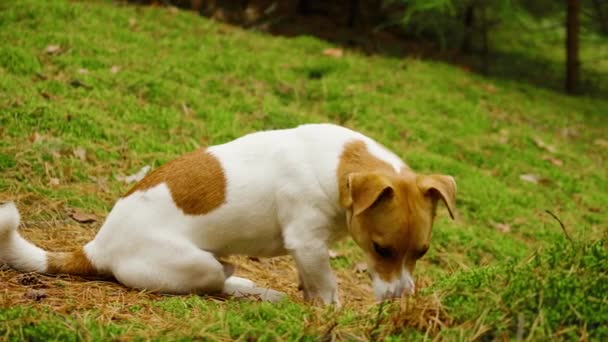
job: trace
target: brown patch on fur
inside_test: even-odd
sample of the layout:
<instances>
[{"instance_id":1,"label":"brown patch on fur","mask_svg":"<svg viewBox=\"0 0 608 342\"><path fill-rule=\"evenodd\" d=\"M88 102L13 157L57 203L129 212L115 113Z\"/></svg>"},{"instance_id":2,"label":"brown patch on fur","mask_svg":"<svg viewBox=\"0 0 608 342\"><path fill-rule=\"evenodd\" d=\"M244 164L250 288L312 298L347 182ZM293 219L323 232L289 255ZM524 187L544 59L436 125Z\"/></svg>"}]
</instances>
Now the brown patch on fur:
<instances>
[{"instance_id":1,"label":"brown patch on fur","mask_svg":"<svg viewBox=\"0 0 608 342\"><path fill-rule=\"evenodd\" d=\"M184 155L160 167L148 175L133 187L124 197L128 196L137 191L143 191L162 183L166 183L176 204L186 215L200 215L205 214L222 205L225 201L226 181L223 169L218 159L202 149Z\"/></svg>"},{"instance_id":2,"label":"brown patch on fur","mask_svg":"<svg viewBox=\"0 0 608 342\"><path fill-rule=\"evenodd\" d=\"M52 274L65 274L87 276L97 275L97 271L91 263L81 247L77 250L70 252L47 252L47 273Z\"/></svg>"},{"instance_id":3,"label":"brown patch on fur","mask_svg":"<svg viewBox=\"0 0 608 342\"><path fill-rule=\"evenodd\" d=\"M340 202L343 207L349 210L350 220L349 230L356 243L366 252L370 266L384 281L391 281L401 276L403 265L413 274L416 261L424 254L430 243L432 225L435 205L438 197L435 193L448 197L453 193L451 189L443 189L443 185L455 184L451 178L446 176L426 176L418 175L407 166L397 171L388 163L371 154L363 141L356 140L346 144L336 173L339 181ZM429 186L420 187L422 179ZM430 188L431 196L426 196Z\"/></svg>"},{"instance_id":4,"label":"brown patch on fur","mask_svg":"<svg viewBox=\"0 0 608 342\"><path fill-rule=\"evenodd\" d=\"M440 175L419 175L417 178L417 183L422 192L433 198L433 204L435 208L438 200L442 200L447 208L451 218L455 219L455 208L456 184L454 178L450 176Z\"/></svg>"},{"instance_id":5,"label":"brown patch on fur","mask_svg":"<svg viewBox=\"0 0 608 342\"><path fill-rule=\"evenodd\" d=\"M381 172L389 174L395 174L395 171L391 165L386 162L375 157L369 152L365 143L360 140L353 140L345 145L342 153L340 156L340 160L337 171L337 176L339 184L340 203L347 208L349 202L348 177L349 174L359 172Z\"/></svg>"}]
</instances>

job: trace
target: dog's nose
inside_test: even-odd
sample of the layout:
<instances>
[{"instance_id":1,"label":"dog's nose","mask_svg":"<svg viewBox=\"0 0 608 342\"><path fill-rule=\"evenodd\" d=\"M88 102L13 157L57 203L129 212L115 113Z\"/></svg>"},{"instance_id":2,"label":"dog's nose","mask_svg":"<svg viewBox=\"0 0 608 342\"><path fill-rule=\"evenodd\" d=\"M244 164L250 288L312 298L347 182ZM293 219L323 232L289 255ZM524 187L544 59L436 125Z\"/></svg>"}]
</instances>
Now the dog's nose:
<instances>
[{"instance_id":1,"label":"dog's nose","mask_svg":"<svg viewBox=\"0 0 608 342\"><path fill-rule=\"evenodd\" d=\"M374 294L378 300L386 300L388 299L399 298L403 295L413 295L415 292L415 284L413 278L409 274L403 274L402 277L391 282L384 281L376 275L374 276L372 281L374 289Z\"/></svg>"},{"instance_id":2,"label":"dog's nose","mask_svg":"<svg viewBox=\"0 0 608 342\"><path fill-rule=\"evenodd\" d=\"M383 300L387 300L399 298L401 297L401 291L394 291L390 292L386 292L383 298Z\"/></svg>"},{"instance_id":3,"label":"dog's nose","mask_svg":"<svg viewBox=\"0 0 608 342\"><path fill-rule=\"evenodd\" d=\"M411 295L415 294L415 285L412 278L405 278L403 282L393 291L388 291L385 295L385 299L390 299L399 298L403 296L404 295Z\"/></svg>"},{"instance_id":4,"label":"dog's nose","mask_svg":"<svg viewBox=\"0 0 608 342\"><path fill-rule=\"evenodd\" d=\"M383 300L387 300L400 298L403 292L399 290L394 290L396 291L388 291L383 295L381 299Z\"/></svg>"}]
</instances>

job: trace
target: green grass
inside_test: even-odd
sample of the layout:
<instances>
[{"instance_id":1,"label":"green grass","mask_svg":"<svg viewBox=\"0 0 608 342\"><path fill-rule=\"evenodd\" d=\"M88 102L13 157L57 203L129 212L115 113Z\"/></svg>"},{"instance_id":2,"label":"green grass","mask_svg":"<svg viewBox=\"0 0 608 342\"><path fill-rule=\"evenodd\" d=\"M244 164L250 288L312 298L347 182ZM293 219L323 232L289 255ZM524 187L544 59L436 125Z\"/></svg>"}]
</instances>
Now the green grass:
<instances>
[{"instance_id":1,"label":"green grass","mask_svg":"<svg viewBox=\"0 0 608 342\"><path fill-rule=\"evenodd\" d=\"M367 56L348 51L343 58L330 58L321 52L331 45L310 37L277 38L216 23L192 14L159 8L122 6L112 2L20 1L0 3L0 200L17 198L27 221L64 217L67 208L77 208L103 217L126 187L115 176L134 173L144 165L157 166L186 151L209 144L222 143L252 131L295 126L302 123L328 121L343 124L366 133L396 152L418 171L452 174L458 180L458 220L451 222L443 215L435 224L432 247L416 271L430 283L419 296L438 296L452 322L438 333L448 339L516 337L518 330L533 340L587 336L599 340L608 338L606 242L608 219L604 204L608 203L607 157L608 97L574 97L519 82L486 78L447 64L416 59ZM423 339L426 332L407 325L394 326L397 309L388 305L380 316L377 309L334 311L287 301L278 305L241 301L216 302L191 296L162 298L132 305L133 317L98 324L99 312L83 310L68 313L38 304L0 308L0 340L86 339L99 340L138 336L143 339L317 339L330 333L345 339L377 337ZM350 241L338 246L344 257L331 261L336 269L348 269L361 260L361 254ZM544 211L549 209L561 219L576 242L566 242L559 224ZM521 181L521 174L534 174L546 180L537 184ZM88 156L82 161L72 151L84 147ZM509 225L511 232L498 232L496 224ZM49 45L61 46L57 53L46 52ZM538 143L539 139L556 149L552 152ZM57 202L52 211L36 210ZM562 161L562 166L552 164L551 159ZM59 185L50 185L51 179L59 179Z\"/></svg>"}]
</instances>

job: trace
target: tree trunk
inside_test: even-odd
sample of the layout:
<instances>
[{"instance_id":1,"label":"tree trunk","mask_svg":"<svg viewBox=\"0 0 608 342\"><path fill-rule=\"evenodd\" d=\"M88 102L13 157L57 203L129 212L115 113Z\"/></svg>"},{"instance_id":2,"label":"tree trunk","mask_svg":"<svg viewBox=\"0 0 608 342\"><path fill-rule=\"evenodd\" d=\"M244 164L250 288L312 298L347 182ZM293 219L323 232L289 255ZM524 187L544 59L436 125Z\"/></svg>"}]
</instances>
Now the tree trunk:
<instances>
[{"instance_id":1,"label":"tree trunk","mask_svg":"<svg viewBox=\"0 0 608 342\"><path fill-rule=\"evenodd\" d=\"M350 0L349 7L348 22L348 26L349 28L353 28L358 24L359 18L359 9L360 5L359 4L359 0Z\"/></svg>"},{"instance_id":2,"label":"tree trunk","mask_svg":"<svg viewBox=\"0 0 608 342\"><path fill-rule=\"evenodd\" d=\"M299 15L303 15L305 16L310 14L311 10L311 6L309 0L299 0L298 3L297 8L297 12Z\"/></svg>"},{"instance_id":3,"label":"tree trunk","mask_svg":"<svg viewBox=\"0 0 608 342\"><path fill-rule=\"evenodd\" d=\"M567 92L572 94L577 91L580 69L580 65L578 56L579 48L579 39L578 35L580 23L579 24L580 0L567 0L567 14L566 29L567 33L566 42L566 55L567 59L566 64L566 82L565 87Z\"/></svg>"},{"instance_id":4,"label":"tree trunk","mask_svg":"<svg viewBox=\"0 0 608 342\"><path fill-rule=\"evenodd\" d=\"M481 53L482 59L482 71L484 74L488 74L489 66L489 45L488 32L490 29L490 23L488 19L487 12L487 6L481 6L482 23L481 21L482 47Z\"/></svg>"},{"instance_id":5,"label":"tree trunk","mask_svg":"<svg viewBox=\"0 0 608 342\"><path fill-rule=\"evenodd\" d=\"M473 49L472 45L472 36L475 29L475 7L473 3L469 3L466 7L465 11L464 22L464 26L465 30L463 39L461 47L461 51L468 54L472 53Z\"/></svg>"}]
</instances>

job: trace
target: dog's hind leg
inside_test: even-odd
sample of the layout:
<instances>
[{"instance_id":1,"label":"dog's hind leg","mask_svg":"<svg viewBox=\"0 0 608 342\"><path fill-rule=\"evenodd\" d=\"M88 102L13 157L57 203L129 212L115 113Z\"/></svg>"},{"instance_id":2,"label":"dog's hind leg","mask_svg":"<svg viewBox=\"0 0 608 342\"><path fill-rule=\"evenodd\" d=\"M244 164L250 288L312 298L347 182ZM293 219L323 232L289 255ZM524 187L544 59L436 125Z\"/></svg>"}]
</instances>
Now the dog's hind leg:
<instances>
[{"instance_id":1,"label":"dog's hind leg","mask_svg":"<svg viewBox=\"0 0 608 342\"><path fill-rule=\"evenodd\" d=\"M112 269L112 273L119 282L129 287L144 289L154 292L180 294L199 293L197 294L218 293L222 291L226 277L223 265L210 253L199 249L195 246L187 242L165 241L161 244L146 243L144 248L132 252L114 263L115 265Z\"/></svg>"},{"instance_id":2,"label":"dog's hind leg","mask_svg":"<svg viewBox=\"0 0 608 342\"><path fill-rule=\"evenodd\" d=\"M285 297L284 293L269 289L258 287L250 280L230 275L234 270L232 264L219 262L212 253L199 249L195 246L187 242L163 241L162 245L147 241L145 248L129 253L129 257L121 259L114 268L112 273L119 282L129 287L144 289L154 292L177 294L217 294L221 293L236 297L257 297L266 301L277 301Z\"/></svg>"}]
</instances>

